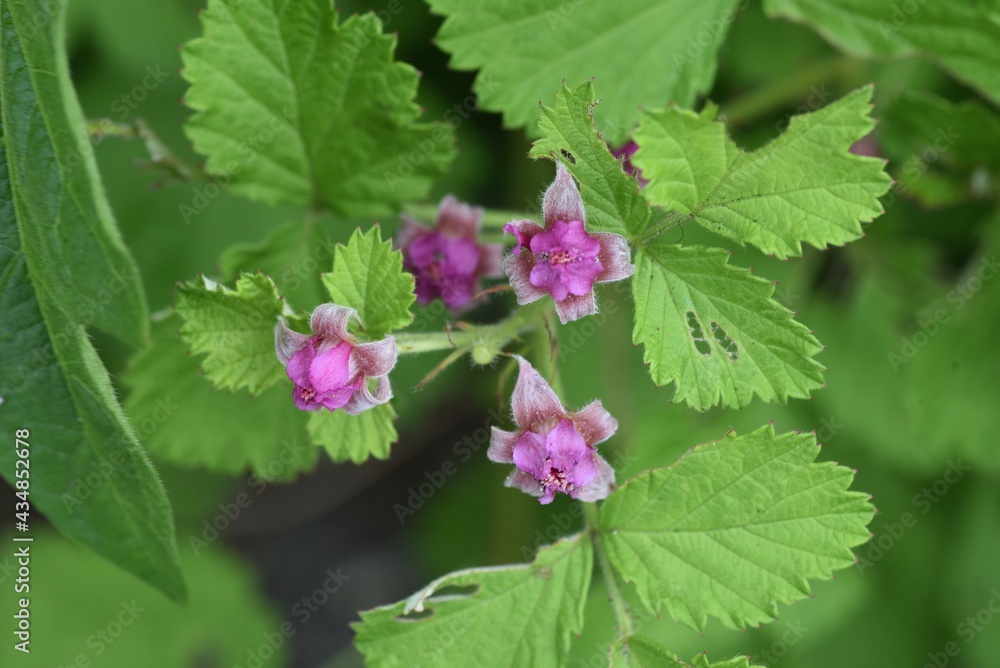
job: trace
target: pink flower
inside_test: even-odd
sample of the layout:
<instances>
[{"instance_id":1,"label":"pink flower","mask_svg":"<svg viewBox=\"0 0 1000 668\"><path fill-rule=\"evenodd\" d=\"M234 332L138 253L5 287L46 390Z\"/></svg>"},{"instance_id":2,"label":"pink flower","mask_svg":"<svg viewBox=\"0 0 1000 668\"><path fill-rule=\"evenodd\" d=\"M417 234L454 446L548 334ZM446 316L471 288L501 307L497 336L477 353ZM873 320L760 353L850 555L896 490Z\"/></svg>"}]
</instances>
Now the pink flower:
<instances>
[{"instance_id":1,"label":"pink flower","mask_svg":"<svg viewBox=\"0 0 1000 668\"><path fill-rule=\"evenodd\" d=\"M293 397L295 406L302 410L339 409L354 415L389 401L393 395L387 375L396 364L397 355L395 338L390 336L382 340L368 343L359 343L346 327L351 319L358 320L357 312L353 309L335 304L323 304L315 309L310 320L313 337L290 330L282 317L275 329L275 344L277 357L286 367L286 373L294 384Z\"/></svg>"},{"instance_id":2,"label":"pink flower","mask_svg":"<svg viewBox=\"0 0 1000 668\"><path fill-rule=\"evenodd\" d=\"M519 304L525 305L551 293L560 319L563 324L598 312L593 289L594 284L620 280L631 276L636 268L630 263L630 249L624 237L611 233L588 233L585 228L585 214L582 199L573 179L563 165L559 163L556 178L545 194L542 206L544 228L531 220L512 221L504 227L504 231L517 237L517 245L503 261L503 268L510 280Z\"/></svg>"},{"instance_id":3,"label":"pink flower","mask_svg":"<svg viewBox=\"0 0 1000 668\"><path fill-rule=\"evenodd\" d=\"M404 268L415 276L417 301L424 305L440 297L451 310L459 310L468 306L479 289L479 277L495 278L502 276L501 267L502 246L495 244L479 244L477 239L484 211L478 207L471 207L448 194L442 201L439 207L437 222L433 230L404 214L396 243L404 255Z\"/></svg>"},{"instance_id":4,"label":"pink flower","mask_svg":"<svg viewBox=\"0 0 1000 668\"><path fill-rule=\"evenodd\" d=\"M629 142L617 149L612 149L612 154L617 158L621 159L623 169L625 173L636 178L640 186L643 187L648 184L648 179L643 178L642 171L635 166L631 161L631 157L639 148L635 141L629 139Z\"/></svg>"},{"instance_id":5,"label":"pink flower","mask_svg":"<svg viewBox=\"0 0 1000 668\"><path fill-rule=\"evenodd\" d=\"M567 413L551 387L527 361L518 357L520 368L518 380L512 395L512 407L518 430L510 433L493 426L488 456L494 462L515 464L515 469L504 483L539 498L542 504L550 503L558 491L582 501L595 501L606 498L615 487L615 471L597 452L594 446L615 433L619 424L603 407L599 400L574 413Z\"/></svg>"}]
</instances>

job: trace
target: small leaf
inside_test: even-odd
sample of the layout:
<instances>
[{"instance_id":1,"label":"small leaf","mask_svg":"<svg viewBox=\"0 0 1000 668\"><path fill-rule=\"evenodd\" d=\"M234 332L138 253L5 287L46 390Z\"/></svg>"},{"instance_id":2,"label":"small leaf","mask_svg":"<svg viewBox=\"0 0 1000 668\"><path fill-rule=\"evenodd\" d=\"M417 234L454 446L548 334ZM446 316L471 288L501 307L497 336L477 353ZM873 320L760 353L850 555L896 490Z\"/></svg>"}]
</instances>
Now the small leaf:
<instances>
[{"instance_id":1,"label":"small leaf","mask_svg":"<svg viewBox=\"0 0 1000 668\"><path fill-rule=\"evenodd\" d=\"M196 149L207 156L208 172L226 177L231 192L270 203L321 204L347 216L381 215L398 210L404 202L422 199L454 156L453 132L446 123L417 123L421 108L414 102L419 74L412 66L392 61L397 38L382 34L382 22L372 13L352 17L338 25L331 0L301 0L279 3L268 0L210 0L201 17L205 35L184 45L184 77L192 84L184 101L197 112L185 127Z\"/></svg>"},{"instance_id":2,"label":"small leaf","mask_svg":"<svg viewBox=\"0 0 1000 668\"><path fill-rule=\"evenodd\" d=\"M333 272L323 276L323 282L333 302L356 309L367 337L372 340L383 338L387 333L406 327L414 318L409 308L415 299L413 276L402 270L402 252L393 249L391 240L382 241L380 229L376 224L366 234L357 229L352 235L346 246L336 246Z\"/></svg>"},{"instance_id":3,"label":"small leaf","mask_svg":"<svg viewBox=\"0 0 1000 668\"><path fill-rule=\"evenodd\" d=\"M884 211L877 199L887 191L892 181L883 169L883 160L851 154L848 149L875 126L870 116L872 87L865 87L818 111L793 117L786 132L769 144L751 153L742 152L727 135L724 124L714 119L715 108L710 106L700 115L676 108L644 113L635 137L640 147L632 159L650 182L645 191L652 203L687 214L706 229L744 245L748 243L781 258L802 253L802 241L822 249L831 244L841 245L862 237L861 222L869 222Z\"/></svg>"},{"instance_id":4,"label":"small leaf","mask_svg":"<svg viewBox=\"0 0 1000 668\"><path fill-rule=\"evenodd\" d=\"M793 319L793 313L773 299L774 284L728 263L730 253L721 249L698 246L655 245L640 250L635 257L636 271L632 284L635 312L634 343L645 345L644 360L649 363L651 377L659 385L675 382L674 400L686 402L701 411L717 404L736 408L748 405L755 394L766 401L784 401L789 397L805 397L823 383L823 366L811 358L822 348L807 328Z\"/></svg>"},{"instance_id":5,"label":"small leaf","mask_svg":"<svg viewBox=\"0 0 1000 668\"><path fill-rule=\"evenodd\" d=\"M595 92L592 84L587 82L572 90L564 85L556 95L553 107L542 107L539 111L539 125L544 137L534 143L529 155L533 158L546 157L562 162L579 182L587 219L587 228L591 231L610 232L630 237L642 231L650 217L649 205L639 191L637 180L623 171L621 164L610 152L604 140L594 127L592 111L595 105Z\"/></svg>"},{"instance_id":6,"label":"small leaf","mask_svg":"<svg viewBox=\"0 0 1000 668\"><path fill-rule=\"evenodd\" d=\"M705 654L700 654L694 657L690 663L683 662L670 652L657 643L641 636L632 636L625 638L620 638L614 644L611 651L610 668L762 668L758 666L751 666L747 657L739 657L717 662L710 662Z\"/></svg>"},{"instance_id":7,"label":"small leaf","mask_svg":"<svg viewBox=\"0 0 1000 668\"><path fill-rule=\"evenodd\" d=\"M598 128L614 144L624 143L638 116L639 105L664 105L672 101L687 107L710 88L715 76L717 51L736 12L737 0L634 0L630 2L567 2L560 0L431 0L432 11L447 16L435 41L452 56L451 65L460 70L480 70L473 85L482 109L503 112L505 126L516 128L529 126L533 119L530 110L566 80L572 83L594 78L606 96Z\"/></svg>"},{"instance_id":8,"label":"small leaf","mask_svg":"<svg viewBox=\"0 0 1000 668\"><path fill-rule=\"evenodd\" d=\"M309 417L307 428L310 438L314 444L325 448L333 461L338 462L351 461L359 465L371 457L384 460L388 458L391 445L399 439L393 423L395 416L390 404L382 404L356 415L350 415L341 410L334 411L322 410L314 412Z\"/></svg>"},{"instance_id":9,"label":"small leaf","mask_svg":"<svg viewBox=\"0 0 1000 668\"><path fill-rule=\"evenodd\" d=\"M593 550L588 536L581 534L541 549L532 564L471 569L455 572L438 579L405 601L361 613L361 622L355 625L357 646L369 664L385 668L419 666L475 666L479 668L511 668L523 666L567 666L570 633L579 633L583 626L583 613L593 569Z\"/></svg>"},{"instance_id":10,"label":"small leaf","mask_svg":"<svg viewBox=\"0 0 1000 668\"><path fill-rule=\"evenodd\" d=\"M610 496L600 508L600 529L613 566L626 581L634 582L643 604L652 611L664 606L673 618L700 630L712 615L728 626L741 628L771 620L777 613L777 602L788 603L809 595L808 578L829 578L835 570L850 566L855 560L850 548L869 540L867 525L874 513L866 494L847 491L854 476L850 470L830 462L814 463L818 451L814 434L776 434L769 425L742 437L732 433L718 441L697 446L669 468L652 470L631 479Z\"/></svg>"},{"instance_id":11,"label":"small leaf","mask_svg":"<svg viewBox=\"0 0 1000 668\"><path fill-rule=\"evenodd\" d=\"M175 309L184 321L179 333L194 354L208 353L201 365L206 376L217 388L234 390L245 387L253 394L258 394L283 378L284 370L275 353L274 330L278 317L283 313L284 303L271 279L261 274L243 273L237 282L235 292L204 277L201 281L181 284Z\"/></svg>"}]
</instances>

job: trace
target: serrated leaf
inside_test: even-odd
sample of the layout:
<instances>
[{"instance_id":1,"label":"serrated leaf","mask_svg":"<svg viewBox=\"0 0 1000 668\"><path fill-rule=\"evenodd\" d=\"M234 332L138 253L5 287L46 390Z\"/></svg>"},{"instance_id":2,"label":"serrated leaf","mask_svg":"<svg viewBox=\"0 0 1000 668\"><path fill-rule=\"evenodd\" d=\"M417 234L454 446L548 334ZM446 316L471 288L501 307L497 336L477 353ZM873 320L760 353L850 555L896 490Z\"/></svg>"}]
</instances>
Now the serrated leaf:
<instances>
[{"instance_id":1,"label":"serrated leaf","mask_svg":"<svg viewBox=\"0 0 1000 668\"><path fill-rule=\"evenodd\" d=\"M179 565L172 512L162 485L118 403L111 380L84 328L89 323L135 344L146 338L145 305L137 273L111 220L97 177L90 145L85 138L79 106L70 86L63 43L62 16L54 5L21 1L0 2L0 309L5 323L0 332L0 356L2 360L0 428L8 444L0 449L0 474L13 487L25 479L15 474L30 471L29 503L61 532L180 602L187 595ZM16 451L27 449L30 468L16 467ZM30 531L36 530L41 517L31 514Z\"/></svg>"},{"instance_id":2,"label":"serrated leaf","mask_svg":"<svg viewBox=\"0 0 1000 668\"><path fill-rule=\"evenodd\" d=\"M231 192L271 203L322 204L348 216L382 215L399 209L407 201L423 199L435 178L443 173L454 155L452 128L444 123L417 123L421 111L414 101L419 73L412 66L392 61L396 38L382 33L382 24L374 14L354 16L338 25L331 0L302 0L295 2L248 0L239 3L211 0L202 16L204 35L183 47L184 77L192 84L184 100L197 112L185 128L197 150L207 156L207 171L227 176Z\"/></svg>"},{"instance_id":3,"label":"serrated leaf","mask_svg":"<svg viewBox=\"0 0 1000 668\"><path fill-rule=\"evenodd\" d=\"M532 564L471 569L455 572L438 579L406 600L361 613L361 622L354 625L356 632L355 643L368 664L385 668L419 666L475 666L479 668L520 668L524 666L567 666L570 633L579 633L583 626L583 613L593 568L593 551L588 536L581 534L541 549Z\"/></svg>"},{"instance_id":4,"label":"serrated leaf","mask_svg":"<svg viewBox=\"0 0 1000 668\"><path fill-rule=\"evenodd\" d=\"M784 401L789 397L805 397L823 383L823 366L811 358L822 348L807 328L793 319L793 313L772 299L774 284L728 263L730 253L721 249L698 246L655 245L641 249L635 256L636 272L631 283L635 308L634 343L645 345L644 358L657 385L675 383L674 401L684 401L701 411L718 404L738 408L748 405L755 394L765 401Z\"/></svg>"},{"instance_id":5,"label":"serrated leaf","mask_svg":"<svg viewBox=\"0 0 1000 668\"><path fill-rule=\"evenodd\" d=\"M122 380L130 391L125 402L126 409L151 453L158 460L167 461L184 468L200 468L236 476L248 471L261 480L290 480L315 465L320 451L308 443L305 427L309 413L295 409L290 390L286 385L273 386L254 398L243 392L220 392L199 373L199 360L188 353L186 345L175 332L182 322L175 313L154 321L152 346L134 356Z\"/></svg>"},{"instance_id":6,"label":"serrated leaf","mask_svg":"<svg viewBox=\"0 0 1000 668\"><path fill-rule=\"evenodd\" d=\"M246 387L252 395L258 394L283 378L285 373L275 353L274 330L278 317L284 312L284 302L270 278L261 274L243 273L238 280L234 291L206 278L180 285L175 309L184 322L180 329L181 336L193 354L207 354L200 365L206 376L217 388L234 390Z\"/></svg>"},{"instance_id":7,"label":"serrated leaf","mask_svg":"<svg viewBox=\"0 0 1000 668\"><path fill-rule=\"evenodd\" d=\"M765 0L764 7L769 16L779 16L809 25L834 45L855 56L872 57L922 56L931 60L980 91L995 102L1000 102L1000 21L996 4L974 0L954 0L946 2L883 0Z\"/></svg>"},{"instance_id":8,"label":"serrated leaf","mask_svg":"<svg viewBox=\"0 0 1000 668\"><path fill-rule=\"evenodd\" d=\"M333 411L323 410L311 413L307 426L308 434L313 444L324 448L335 462L351 461L358 465L371 457L384 460L388 458L391 446L399 439L394 425L395 415L390 404L382 404L356 415L350 415L341 410Z\"/></svg>"},{"instance_id":9,"label":"serrated leaf","mask_svg":"<svg viewBox=\"0 0 1000 668\"><path fill-rule=\"evenodd\" d=\"M874 122L870 116L872 87L864 87L817 111L792 117L787 130L768 145L749 153L743 152L728 138L724 124L711 118L712 107L701 115L675 108L644 113L635 138L640 147L632 159L650 182L645 191L651 202L689 215L708 230L742 244L748 243L780 258L802 254L802 241L821 249L833 244L841 245L862 237L861 222L869 222L884 211L878 199L892 185L882 160L849 153L850 146L873 129Z\"/></svg>"},{"instance_id":10,"label":"serrated leaf","mask_svg":"<svg viewBox=\"0 0 1000 668\"><path fill-rule=\"evenodd\" d=\"M611 495L600 508L600 529L613 566L626 581L634 582L643 604L653 611L664 607L677 620L700 630L711 615L728 626L743 628L771 620L777 614L777 603L788 603L809 595L809 578L829 578L833 571L855 563L850 548L863 543L870 537L866 527L874 512L865 494L847 491L854 473L831 462L814 463L818 450L814 434L774 434L772 426L741 436L731 433L719 441L696 446L671 467L649 471L633 478Z\"/></svg>"},{"instance_id":11,"label":"serrated leaf","mask_svg":"<svg viewBox=\"0 0 1000 668\"><path fill-rule=\"evenodd\" d=\"M373 340L382 338L386 333L400 329L411 323L414 317L409 308L415 299L413 276L402 270L402 252L393 249L391 240L382 241L380 228L376 225L363 234L359 228L354 232L346 245L338 245L335 249L333 272L323 276L323 282L334 303L351 307L357 310L367 336Z\"/></svg>"},{"instance_id":12,"label":"serrated leaf","mask_svg":"<svg viewBox=\"0 0 1000 668\"><path fill-rule=\"evenodd\" d=\"M739 657L717 662L710 662L705 654L696 655L689 663L683 662L674 654L653 641L641 636L632 636L618 639L612 646L610 661L610 668L761 668L757 666L751 666L747 657Z\"/></svg>"},{"instance_id":13,"label":"serrated leaf","mask_svg":"<svg viewBox=\"0 0 1000 668\"><path fill-rule=\"evenodd\" d=\"M637 180L623 171L621 164L610 152L604 140L594 127L592 113L595 103L594 86L588 81L572 90L565 86L557 93L552 107L541 107L537 117L543 138L535 141L529 154L531 158L550 157L563 163L578 181L587 216L588 230L616 233L630 238L643 230L650 219L649 205L640 192Z\"/></svg>"},{"instance_id":14,"label":"serrated leaf","mask_svg":"<svg viewBox=\"0 0 1000 668\"><path fill-rule=\"evenodd\" d=\"M447 17L437 36L436 42L452 56L451 66L464 70L480 69L474 85L481 108L501 112L507 127L528 127L533 120L531 111L539 101L547 99L563 80L576 83L594 77L606 97L599 120L600 131L614 144L624 143L637 118L640 104L660 106L672 101L687 107L711 87L715 74L717 53L736 10L736 0L678 1L641 0L625 3L567 3L562 0L430 0L432 10Z\"/></svg>"}]
</instances>

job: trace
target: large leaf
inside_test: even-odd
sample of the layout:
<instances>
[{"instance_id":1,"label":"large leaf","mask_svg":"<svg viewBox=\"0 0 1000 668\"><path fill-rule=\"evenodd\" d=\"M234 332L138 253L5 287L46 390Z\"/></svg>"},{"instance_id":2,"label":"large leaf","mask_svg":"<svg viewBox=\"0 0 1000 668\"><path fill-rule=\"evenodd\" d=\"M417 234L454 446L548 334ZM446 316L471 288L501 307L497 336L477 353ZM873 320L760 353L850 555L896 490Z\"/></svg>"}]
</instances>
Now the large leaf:
<instances>
[{"instance_id":1,"label":"large leaf","mask_svg":"<svg viewBox=\"0 0 1000 668\"><path fill-rule=\"evenodd\" d=\"M396 37L383 35L381 23L374 14L355 16L338 25L331 0L245 0L239 3L211 0L202 16L204 35L184 46L184 77L192 84L185 101L198 112L190 119L186 131L197 149L208 157L207 170L222 177L232 191L259 201L325 205L347 215L381 215L397 209L406 201L424 198L434 178L443 173L454 153L451 127L442 123L417 123L420 108L413 102L419 73L412 67L392 60Z\"/></svg>"},{"instance_id":2,"label":"large leaf","mask_svg":"<svg viewBox=\"0 0 1000 668\"><path fill-rule=\"evenodd\" d=\"M853 55L871 57L921 56L930 59L979 90L996 102L1000 102L1000 17L995 3L972 0L950 0L946 2L921 0L902 2L898 0L764 0L765 9L771 16L782 16L811 26L832 43Z\"/></svg>"},{"instance_id":3,"label":"large leaf","mask_svg":"<svg viewBox=\"0 0 1000 668\"><path fill-rule=\"evenodd\" d=\"M697 655L688 663L683 662L674 654L670 652L657 643L642 636L631 636L618 639L611 648L610 668L759 668L750 664L747 657L740 657L718 662L710 662L704 654Z\"/></svg>"},{"instance_id":4,"label":"large leaf","mask_svg":"<svg viewBox=\"0 0 1000 668\"><path fill-rule=\"evenodd\" d=\"M527 127L533 120L533 110L540 100L547 100L564 80L574 84L594 77L606 96L599 121L599 127L611 143L623 143L637 119L640 105L664 106L671 101L686 107L712 86L716 67L716 54L735 12L737 0L637 0L630 2L567 2L563 0L429 0L434 11L448 16L437 36L437 43L452 56L451 65L461 70L480 69L473 87L483 109L502 112L506 126Z\"/></svg>"},{"instance_id":5,"label":"large leaf","mask_svg":"<svg viewBox=\"0 0 1000 668\"><path fill-rule=\"evenodd\" d=\"M393 423L395 415L390 404L382 404L356 415L350 415L341 410L335 411L319 411L311 414L307 426L310 438L314 444L325 448L333 461L337 462L350 461L359 464L371 457L378 459L388 459L391 445L399 439Z\"/></svg>"},{"instance_id":6,"label":"large leaf","mask_svg":"<svg viewBox=\"0 0 1000 668\"><path fill-rule=\"evenodd\" d=\"M847 491L853 477L851 470L830 462L814 463L818 450L814 434L774 434L772 426L739 437L733 432L718 441L695 447L670 468L652 470L633 478L611 495L600 508L600 527L612 564L625 580L634 582L643 604L653 611L664 606L675 619L696 628L703 628L711 615L729 626L744 627L771 620L777 613L777 603L797 600L809 595L808 578L829 578L833 571L855 563L850 548L865 542L873 509L865 494Z\"/></svg>"},{"instance_id":7,"label":"large leaf","mask_svg":"<svg viewBox=\"0 0 1000 668\"><path fill-rule=\"evenodd\" d=\"M645 192L652 202L688 215L709 230L742 244L750 243L781 258L802 253L802 241L822 249L831 244L841 245L862 237L861 222L870 221L884 211L877 198L889 189L891 179L883 170L883 160L850 154L849 147L873 128L874 122L870 116L872 87L865 87L818 111L793 117L786 132L769 144L751 153L742 152L727 135L724 124L715 120L715 108L710 106L701 115L675 108L645 112L635 138L640 147L633 160L650 182Z\"/></svg>"},{"instance_id":8,"label":"large leaf","mask_svg":"<svg viewBox=\"0 0 1000 668\"><path fill-rule=\"evenodd\" d=\"M3 374L0 384L0 429L9 445L0 449L0 471L13 487L16 480L30 480L29 502L62 532L177 599L184 599L185 589L178 563L171 509L160 482L117 401L110 379L84 329L90 323L135 343L146 336L145 309L135 270L110 220L83 131L79 108L70 88L62 41L61 20L45 3L12 1L0 4L0 190L0 312L5 320L0 340ZM15 433L25 433L30 462L30 478L15 478ZM32 514L30 524L35 527L41 519Z\"/></svg>"},{"instance_id":9,"label":"large leaf","mask_svg":"<svg viewBox=\"0 0 1000 668\"><path fill-rule=\"evenodd\" d=\"M675 398L702 410L719 403L731 407L744 407L756 395L767 401L784 401L789 397L805 397L823 382L823 367L812 358L822 347L808 329L793 319L793 313L773 299L774 284L751 274L748 270L728 264L729 253L722 249L694 246L655 245L641 249L635 256L636 272L632 282L635 313L634 341L645 345L644 357L655 382L660 385L675 382Z\"/></svg>"},{"instance_id":10,"label":"large leaf","mask_svg":"<svg viewBox=\"0 0 1000 668\"><path fill-rule=\"evenodd\" d=\"M534 562L525 565L470 569L449 574L435 581L405 601L361 613L362 621L356 625L356 644L369 664L384 668L418 666L475 666L479 668L519 668L523 666L567 666L570 634L582 630L584 606L592 574L593 554L589 537L582 533L540 550Z\"/></svg>"},{"instance_id":11,"label":"large leaf","mask_svg":"<svg viewBox=\"0 0 1000 668\"><path fill-rule=\"evenodd\" d=\"M579 182L587 216L588 230L610 232L629 237L642 231L650 217L649 206L640 192L637 180L623 171L621 163L610 152L603 138L594 126L592 111L595 105L595 92L592 83L587 82L572 90L565 86L557 93L552 107L542 107L539 111L539 126L544 137L533 144L530 156L534 158L546 156L564 163L567 168Z\"/></svg>"}]
</instances>

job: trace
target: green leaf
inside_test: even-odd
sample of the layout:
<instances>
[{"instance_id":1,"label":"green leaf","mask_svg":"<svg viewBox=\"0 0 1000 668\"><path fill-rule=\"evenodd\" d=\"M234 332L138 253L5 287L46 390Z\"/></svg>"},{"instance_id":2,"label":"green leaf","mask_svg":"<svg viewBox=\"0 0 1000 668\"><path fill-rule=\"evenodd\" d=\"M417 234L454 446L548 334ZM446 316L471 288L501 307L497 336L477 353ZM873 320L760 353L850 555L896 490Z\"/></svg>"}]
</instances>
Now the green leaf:
<instances>
[{"instance_id":1,"label":"green leaf","mask_svg":"<svg viewBox=\"0 0 1000 668\"><path fill-rule=\"evenodd\" d=\"M641 249L635 256L636 272L631 283L635 308L634 342L645 346L644 359L650 366L650 374L657 385L676 383L674 398L701 410L719 404L738 408L748 405L755 394L766 401L784 401L789 397L805 397L823 383L823 366L811 358L822 348L807 328L793 319L793 313L772 299L775 284L751 274L748 270L728 264L728 251L701 246L656 245Z\"/></svg>"},{"instance_id":2,"label":"green leaf","mask_svg":"<svg viewBox=\"0 0 1000 668\"><path fill-rule=\"evenodd\" d=\"M177 555L172 512L163 487L119 405L109 377L84 329L90 323L135 343L146 336L145 307L135 270L112 224L97 179L89 144L83 138L79 106L69 87L60 16L50 14L49 6L21 1L0 3L0 242L0 308L5 325L0 336L4 372L0 385L0 429L9 445L0 449L0 472L12 487L29 480L29 504L63 533L179 601L186 595ZM21 439L31 468L16 467L15 438ZM42 518L33 513L28 523L34 531ZM103 308L93 299L110 299ZM27 472L31 478L18 478L15 472ZM123 280L113 283L116 270Z\"/></svg>"},{"instance_id":3,"label":"green leaf","mask_svg":"<svg viewBox=\"0 0 1000 668\"><path fill-rule=\"evenodd\" d=\"M689 663L682 662L676 655L670 652L657 643L641 636L631 636L618 639L612 647L610 661L610 668L760 668L756 666L751 666L747 657L740 657L718 662L710 662L705 654L696 655Z\"/></svg>"},{"instance_id":4,"label":"green leaf","mask_svg":"<svg viewBox=\"0 0 1000 668\"><path fill-rule=\"evenodd\" d=\"M709 91L715 75L716 55L735 12L737 0L720 0L663 2L656 0L594 3L553 0L429 0L433 11L448 16L437 35L437 43L452 56L451 66L463 70L481 69L473 85L482 109L501 112L507 127L528 127L532 120L531 110L566 81L574 83L594 77L607 97L598 126L613 145L624 143L642 105L662 106L671 101L689 107L698 95Z\"/></svg>"},{"instance_id":5,"label":"green leaf","mask_svg":"<svg viewBox=\"0 0 1000 668\"><path fill-rule=\"evenodd\" d=\"M539 111L539 125L544 137L535 142L529 155L533 158L548 157L563 162L579 183L587 215L587 227L592 231L610 232L631 237L644 229L650 217L649 205L640 193L637 180L623 171L621 164L610 152L604 140L594 127L592 113L595 104L595 93L592 83L587 82L572 90L564 85L556 95L553 107L542 107Z\"/></svg>"},{"instance_id":6,"label":"green leaf","mask_svg":"<svg viewBox=\"0 0 1000 668\"><path fill-rule=\"evenodd\" d=\"M809 25L834 45L852 55L872 58L919 56L929 59L980 91L995 102L1000 102L1000 21L995 3L966 0L943 2L884 0L765 0L764 7L770 16L779 16Z\"/></svg>"},{"instance_id":7,"label":"green leaf","mask_svg":"<svg viewBox=\"0 0 1000 668\"><path fill-rule=\"evenodd\" d=\"M855 563L850 548L869 540L867 525L874 513L866 494L846 491L853 478L852 471L831 462L813 463L818 451L814 434L776 434L767 426L741 437L732 432L719 441L696 446L671 467L649 471L634 478L614 492L600 508L600 529L612 563L624 580L634 582L643 604L653 611L665 606L673 618L700 630L712 615L731 627L744 627L768 621L776 615L778 602L791 602L809 595L808 578L829 578L833 571Z\"/></svg>"},{"instance_id":8,"label":"green leaf","mask_svg":"<svg viewBox=\"0 0 1000 668\"><path fill-rule=\"evenodd\" d=\"M197 150L207 156L207 171L226 177L232 192L270 203L321 204L349 216L382 215L399 209L407 201L423 199L436 176L443 174L454 153L452 128L445 123L417 123L421 111L414 101L419 74L412 66L392 61L396 38L382 34L382 24L374 14L354 16L339 25L330 0L279 2L275 0L245 0L239 3L211 0L201 18L205 35L186 44L183 51L184 76L192 85L184 99L196 112L185 128Z\"/></svg>"},{"instance_id":9,"label":"green leaf","mask_svg":"<svg viewBox=\"0 0 1000 668\"><path fill-rule=\"evenodd\" d=\"M388 458L391 445L399 439L394 424L395 415L390 404L382 404L356 415L350 415L341 410L335 411L322 410L312 413L309 418L307 428L313 444L324 447L334 462L351 461L359 465L371 457L384 460Z\"/></svg>"},{"instance_id":10,"label":"green leaf","mask_svg":"<svg viewBox=\"0 0 1000 668\"><path fill-rule=\"evenodd\" d=\"M261 274L242 273L233 291L204 277L199 281L181 284L175 309L184 321L179 333L194 354L208 353L201 366L206 376L217 388L234 390L246 387L254 396L284 378L284 369L275 354L275 327L278 317L284 313L285 304L270 278Z\"/></svg>"},{"instance_id":11,"label":"green leaf","mask_svg":"<svg viewBox=\"0 0 1000 668\"><path fill-rule=\"evenodd\" d=\"M633 160L650 182L645 191L651 202L687 214L705 228L741 244L749 243L781 258L802 253L802 241L821 249L832 244L842 245L862 237L861 222L869 222L884 211L877 198L888 190L892 180L883 170L884 160L850 154L849 147L873 128L875 122L870 118L872 87L865 87L818 111L793 117L786 132L769 144L751 153L741 152L727 135L723 124L713 119L715 108L710 106L701 115L675 108L644 113L635 137L640 147Z\"/></svg>"},{"instance_id":12,"label":"green leaf","mask_svg":"<svg viewBox=\"0 0 1000 668\"><path fill-rule=\"evenodd\" d=\"M382 338L385 334L406 327L414 318L409 308L415 299L413 276L403 271L401 251L393 250L391 240L382 241L380 228L376 225L364 234L359 228L353 233L346 246L338 245L335 249L333 272L322 277L333 303L351 307L357 310L367 336L373 340Z\"/></svg>"},{"instance_id":13,"label":"green leaf","mask_svg":"<svg viewBox=\"0 0 1000 668\"><path fill-rule=\"evenodd\" d=\"M398 666L474 666L485 668L567 665L570 633L579 633L583 626L584 607L593 569L593 549L588 537L581 534L541 549L532 564L471 569L455 572L438 579L406 600L361 613L361 622L355 625L357 646L369 664L387 668Z\"/></svg>"},{"instance_id":14,"label":"green leaf","mask_svg":"<svg viewBox=\"0 0 1000 668\"><path fill-rule=\"evenodd\" d=\"M181 321L174 313L153 322L153 345L133 357L123 380L130 391L125 402L127 412L154 458L188 468L201 468L234 476L248 471L262 480L288 480L315 466L320 451L308 442L305 428L309 414L295 408L288 384L279 384L254 397L242 392L220 392L199 373L199 363L176 333Z\"/></svg>"}]
</instances>

